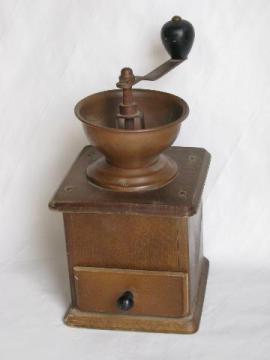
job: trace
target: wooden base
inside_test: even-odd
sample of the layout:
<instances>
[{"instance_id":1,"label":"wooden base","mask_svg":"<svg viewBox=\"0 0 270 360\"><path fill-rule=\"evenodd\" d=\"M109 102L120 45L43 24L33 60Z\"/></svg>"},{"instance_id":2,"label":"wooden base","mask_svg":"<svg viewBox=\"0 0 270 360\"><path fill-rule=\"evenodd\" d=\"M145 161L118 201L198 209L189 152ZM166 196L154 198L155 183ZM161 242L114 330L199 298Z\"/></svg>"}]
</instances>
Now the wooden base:
<instances>
[{"instance_id":1,"label":"wooden base","mask_svg":"<svg viewBox=\"0 0 270 360\"><path fill-rule=\"evenodd\" d=\"M75 308L70 308L67 313L64 319L65 323L70 326L101 329L138 331L153 332L190 334L197 331L199 327L201 316L209 268L209 261L204 257L202 268L202 271L196 299L190 315L186 317L180 318L157 317L143 316L119 315L99 313L82 312Z\"/></svg>"},{"instance_id":2,"label":"wooden base","mask_svg":"<svg viewBox=\"0 0 270 360\"><path fill-rule=\"evenodd\" d=\"M97 161L101 157L95 148L89 146L83 149L50 203L50 207L63 212L67 247L72 305L65 318L66 325L91 328L176 333L193 333L198 330L202 309L208 270L208 262L203 256L202 231L202 215L201 196L211 157L205 149L173 147L168 149L165 154L174 161L179 169L175 178L165 187L150 191L121 193L100 188L89 181L85 173L87 167ZM133 304L127 312L122 311L118 301L128 292L132 294Z\"/></svg>"}]
</instances>

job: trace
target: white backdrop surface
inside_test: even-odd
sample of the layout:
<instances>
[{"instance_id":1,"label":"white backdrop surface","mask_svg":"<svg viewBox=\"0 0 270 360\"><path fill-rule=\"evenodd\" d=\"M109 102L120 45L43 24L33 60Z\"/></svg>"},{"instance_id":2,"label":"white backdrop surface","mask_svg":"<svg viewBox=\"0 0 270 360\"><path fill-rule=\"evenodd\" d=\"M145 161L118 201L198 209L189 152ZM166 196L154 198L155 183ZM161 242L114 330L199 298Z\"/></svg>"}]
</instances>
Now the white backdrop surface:
<instances>
[{"instance_id":1,"label":"white backdrop surface","mask_svg":"<svg viewBox=\"0 0 270 360\"><path fill-rule=\"evenodd\" d=\"M270 359L270 238L269 234L270 196L269 188L270 178L269 144L270 124L270 2L266 0L201 0L143 0L90 0L0 0L0 150L0 243L0 360L18 359L100 359L104 360L141 359L203 359L207 360L244 359ZM211 263L209 279L200 331L192 336L74 329L65 326L61 320L70 302L63 227L61 215L48 210L47 203L80 150L87 142L79 123L73 114L73 107L78 100L91 93L114 87L121 66L131 66L136 74L144 74L168 58L159 38L160 27L176 13L194 23L196 39L188 61L155 83L142 83L141 87L168 91L184 98L190 105L190 115L183 125L176 145L205 147L212 155L212 162L204 193L204 241L205 253Z\"/></svg>"}]
</instances>

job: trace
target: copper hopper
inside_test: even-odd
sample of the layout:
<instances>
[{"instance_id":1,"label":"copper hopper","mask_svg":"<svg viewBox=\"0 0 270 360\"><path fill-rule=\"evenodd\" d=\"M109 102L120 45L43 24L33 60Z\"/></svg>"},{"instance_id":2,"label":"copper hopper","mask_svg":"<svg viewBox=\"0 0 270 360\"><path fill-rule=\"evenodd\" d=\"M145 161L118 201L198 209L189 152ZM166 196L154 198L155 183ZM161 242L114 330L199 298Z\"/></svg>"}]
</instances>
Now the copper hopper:
<instances>
[{"instance_id":1,"label":"copper hopper","mask_svg":"<svg viewBox=\"0 0 270 360\"><path fill-rule=\"evenodd\" d=\"M156 91L137 89L133 91L134 99L144 114L144 128L134 129L117 128L117 114L119 105L122 99L122 90L114 90L102 92L89 96L78 103L75 109L76 116L83 122L84 129L90 142L105 156L87 167L87 177L94 183L100 186L118 191L132 191L156 189L165 185L176 177L177 165L173 160L161 153L174 142L179 132L182 121L188 116L188 106L185 101L171 94Z\"/></svg>"},{"instance_id":2,"label":"copper hopper","mask_svg":"<svg viewBox=\"0 0 270 360\"><path fill-rule=\"evenodd\" d=\"M83 126L89 140L104 156L93 164L89 165L87 169L87 177L93 183L99 186L117 191L131 192L136 191L157 189L164 186L174 179L178 171L176 163L162 152L172 145L178 135L182 122L187 116L189 111L187 103L183 99L171 94L157 91L138 89L132 89L133 85L142 80L155 80L160 77L185 60L194 38L194 31L192 25L178 17L174 17L162 30L162 39L166 48L173 57L146 76L134 76L130 68L122 69L117 86L120 90L112 90L98 93L85 98L78 103L75 108L75 114L83 122Z\"/></svg>"}]
</instances>

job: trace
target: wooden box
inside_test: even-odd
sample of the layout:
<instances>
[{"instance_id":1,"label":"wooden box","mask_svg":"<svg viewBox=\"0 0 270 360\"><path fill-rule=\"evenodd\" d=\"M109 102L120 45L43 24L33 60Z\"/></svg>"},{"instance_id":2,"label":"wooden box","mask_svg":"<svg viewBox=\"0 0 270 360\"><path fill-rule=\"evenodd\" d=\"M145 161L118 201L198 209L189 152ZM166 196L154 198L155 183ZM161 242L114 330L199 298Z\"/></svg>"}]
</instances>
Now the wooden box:
<instances>
[{"instance_id":1,"label":"wooden box","mask_svg":"<svg viewBox=\"0 0 270 360\"><path fill-rule=\"evenodd\" d=\"M66 238L72 303L65 317L65 324L93 328L184 333L193 333L198 329L201 314L208 271L208 260L203 257L202 240L202 215L201 196L211 156L204 149L175 147L169 149L165 152L176 161L179 169L177 177L169 184L163 188L151 191L134 193L123 193L102 189L88 182L85 172L90 162L96 160L100 155L94 147L87 146L82 151L50 203L50 207L63 212ZM119 307L119 298L126 293L132 294L132 305L127 311Z\"/></svg>"}]
</instances>

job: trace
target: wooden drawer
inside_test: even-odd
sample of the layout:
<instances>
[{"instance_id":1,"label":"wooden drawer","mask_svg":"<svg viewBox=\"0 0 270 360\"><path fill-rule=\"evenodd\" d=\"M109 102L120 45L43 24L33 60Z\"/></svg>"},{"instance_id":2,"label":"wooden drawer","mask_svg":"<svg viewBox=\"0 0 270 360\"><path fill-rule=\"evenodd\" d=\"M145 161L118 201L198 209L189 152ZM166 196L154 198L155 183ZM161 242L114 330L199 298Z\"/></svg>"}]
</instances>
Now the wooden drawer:
<instances>
[{"instance_id":1,"label":"wooden drawer","mask_svg":"<svg viewBox=\"0 0 270 360\"><path fill-rule=\"evenodd\" d=\"M187 315L189 311L188 286L188 275L180 272L149 271L139 270L113 269L105 268L83 267L75 266L74 271L77 308L83 311L95 312L118 313L137 315L145 315L171 317L181 317ZM133 297L133 306L127 311L121 310L118 303L118 299L127 292L130 292Z\"/></svg>"}]
</instances>

